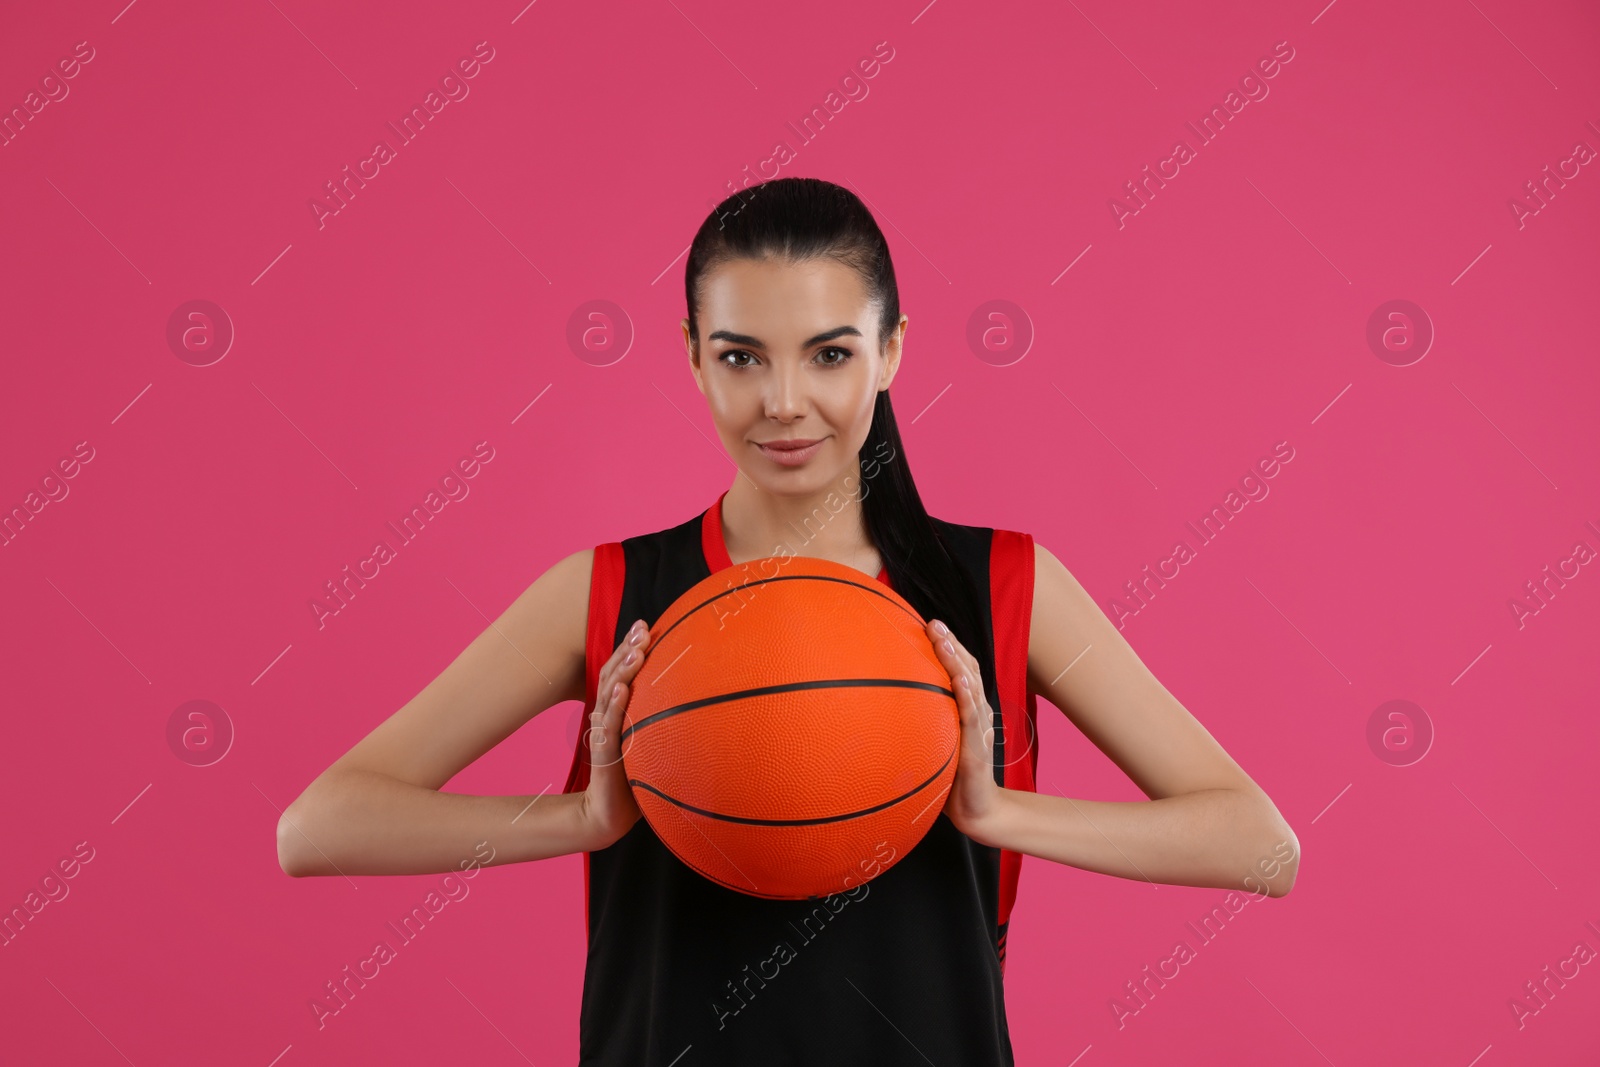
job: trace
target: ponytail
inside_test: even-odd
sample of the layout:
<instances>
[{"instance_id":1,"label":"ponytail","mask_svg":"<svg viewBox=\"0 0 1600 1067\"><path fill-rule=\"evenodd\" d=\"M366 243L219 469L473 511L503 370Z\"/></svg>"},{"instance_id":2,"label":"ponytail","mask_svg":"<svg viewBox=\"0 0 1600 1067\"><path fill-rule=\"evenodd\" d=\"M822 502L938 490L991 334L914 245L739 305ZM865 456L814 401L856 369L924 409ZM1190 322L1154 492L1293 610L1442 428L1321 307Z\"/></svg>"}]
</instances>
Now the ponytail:
<instances>
[{"instance_id":1,"label":"ponytail","mask_svg":"<svg viewBox=\"0 0 1600 1067\"><path fill-rule=\"evenodd\" d=\"M922 502L904 454L887 389L877 396L872 427L860 453L863 475L861 504L868 535L885 561L892 586L926 619L938 618L948 625L960 643L980 661L989 652L977 592L967 571L951 556Z\"/></svg>"}]
</instances>

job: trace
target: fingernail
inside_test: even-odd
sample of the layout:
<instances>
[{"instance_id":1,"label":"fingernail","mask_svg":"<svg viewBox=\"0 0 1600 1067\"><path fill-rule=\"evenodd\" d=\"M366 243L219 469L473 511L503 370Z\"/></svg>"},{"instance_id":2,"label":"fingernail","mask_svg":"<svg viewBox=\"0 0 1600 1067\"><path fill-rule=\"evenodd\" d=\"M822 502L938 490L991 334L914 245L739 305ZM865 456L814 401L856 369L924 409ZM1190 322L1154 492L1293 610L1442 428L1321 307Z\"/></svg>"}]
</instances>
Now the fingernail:
<instances>
[{"instance_id":1,"label":"fingernail","mask_svg":"<svg viewBox=\"0 0 1600 1067\"><path fill-rule=\"evenodd\" d=\"M636 645L641 644L647 635L647 631L642 629L636 629L630 634L629 643Z\"/></svg>"},{"instance_id":2,"label":"fingernail","mask_svg":"<svg viewBox=\"0 0 1600 1067\"><path fill-rule=\"evenodd\" d=\"M614 685L611 696L613 700L620 698L623 688L622 683L619 682Z\"/></svg>"},{"instance_id":3,"label":"fingernail","mask_svg":"<svg viewBox=\"0 0 1600 1067\"><path fill-rule=\"evenodd\" d=\"M947 639L941 643L943 648L947 653L953 654L954 650L951 642Z\"/></svg>"},{"instance_id":4,"label":"fingernail","mask_svg":"<svg viewBox=\"0 0 1600 1067\"><path fill-rule=\"evenodd\" d=\"M638 656L638 652L637 649L631 649L628 653L623 662L623 666L630 666L634 663Z\"/></svg>"},{"instance_id":5,"label":"fingernail","mask_svg":"<svg viewBox=\"0 0 1600 1067\"><path fill-rule=\"evenodd\" d=\"M948 629L942 621L935 620L934 624L934 628L936 632L942 635L949 633Z\"/></svg>"}]
</instances>

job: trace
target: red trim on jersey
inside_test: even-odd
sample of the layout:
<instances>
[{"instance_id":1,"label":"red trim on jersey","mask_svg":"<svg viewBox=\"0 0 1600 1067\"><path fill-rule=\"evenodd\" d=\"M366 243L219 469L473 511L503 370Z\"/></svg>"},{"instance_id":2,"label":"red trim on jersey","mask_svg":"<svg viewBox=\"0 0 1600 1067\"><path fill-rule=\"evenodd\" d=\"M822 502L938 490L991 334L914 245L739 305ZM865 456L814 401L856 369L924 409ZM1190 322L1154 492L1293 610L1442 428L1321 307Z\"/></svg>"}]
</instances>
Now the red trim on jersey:
<instances>
[{"instance_id":1,"label":"red trim on jersey","mask_svg":"<svg viewBox=\"0 0 1600 1067\"><path fill-rule=\"evenodd\" d=\"M727 495L725 490L708 510L701 528L703 553L709 570L714 573L732 566L723 538L721 516L722 499ZM883 567L877 576L877 580L887 585L889 584L887 568Z\"/></svg>"},{"instance_id":2,"label":"red trim on jersey","mask_svg":"<svg viewBox=\"0 0 1600 1067\"><path fill-rule=\"evenodd\" d=\"M1036 725L1036 699L1027 686L1028 652L1035 571L1033 539L1029 534L995 529L990 550L990 584L996 669L1005 751L1003 788L1036 791L1038 744ZM1003 930L1016 897L1023 853L1002 849L1001 854L1001 886L998 921Z\"/></svg>"},{"instance_id":3,"label":"red trim on jersey","mask_svg":"<svg viewBox=\"0 0 1600 1067\"><path fill-rule=\"evenodd\" d=\"M582 791L587 788L589 775L587 738L588 715L596 706L599 669L615 650L615 633L625 575L625 558L620 542L595 545L589 596L586 628L584 717L564 792Z\"/></svg>"},{"instance_id":4,"label":"red trim on jersey","mask_svg":"<svg viewBox=\"0 0 1600 1067\"><path fill-rule=\"evenodd\" d=\"M563 792L570 793L585 790L589 780L588 741L588 717L596 705L599 669L615 649L614 639L625 575L625 558L620 542L598 544L594 550L587 616L585 652L585 691L583 716L570 770ZM584 901L586 934L589 920L589 854L586 850L584 854Z\"/></svg>"}]
</instances>

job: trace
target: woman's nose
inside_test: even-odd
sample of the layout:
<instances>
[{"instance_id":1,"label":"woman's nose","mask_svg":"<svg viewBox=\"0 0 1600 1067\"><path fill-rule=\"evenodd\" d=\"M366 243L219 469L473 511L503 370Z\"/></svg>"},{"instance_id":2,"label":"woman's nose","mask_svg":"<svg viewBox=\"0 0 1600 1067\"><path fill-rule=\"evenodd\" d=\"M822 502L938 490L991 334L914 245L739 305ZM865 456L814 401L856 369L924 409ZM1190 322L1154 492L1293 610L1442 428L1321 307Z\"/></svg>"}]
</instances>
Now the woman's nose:
<instances>
[{"instance_id":1,"label":"woman's nose","mask_svg":"<svg viewBox=\"0 0 1600 1067\"><path fill-rule=\"evenodd\" d=\"M769 418L788 420L804 413L807 401L804 391L804 385L797 369L780 367L770 378L765 398L765 412Z\"/></svg>"}]
</instances>

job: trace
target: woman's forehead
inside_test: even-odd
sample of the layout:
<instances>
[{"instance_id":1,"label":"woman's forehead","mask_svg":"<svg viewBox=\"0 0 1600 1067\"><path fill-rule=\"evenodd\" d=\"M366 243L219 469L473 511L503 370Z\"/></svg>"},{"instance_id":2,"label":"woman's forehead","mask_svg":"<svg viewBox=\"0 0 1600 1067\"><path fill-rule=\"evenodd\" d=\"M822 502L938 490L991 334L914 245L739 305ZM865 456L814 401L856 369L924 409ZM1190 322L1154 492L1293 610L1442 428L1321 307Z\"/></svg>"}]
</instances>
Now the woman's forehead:
<instances>
[{"instance_id":1,"label":"woman's forehead","mask_svg":"<svg viewBox=\"0 0 1600 1067\"><path fill-rule=\"evenodd\" d=\"M771 259L762 261L742 260L730 262L708 276L701 292L701 324L707 332L721 328L768 344L801 342L817 334L846 324L860 327L871 319L872 309L858 273L833 260L815 260L798 263Z\"/></svg>"}]
</instances>

